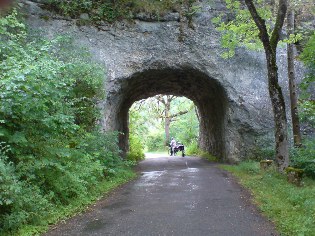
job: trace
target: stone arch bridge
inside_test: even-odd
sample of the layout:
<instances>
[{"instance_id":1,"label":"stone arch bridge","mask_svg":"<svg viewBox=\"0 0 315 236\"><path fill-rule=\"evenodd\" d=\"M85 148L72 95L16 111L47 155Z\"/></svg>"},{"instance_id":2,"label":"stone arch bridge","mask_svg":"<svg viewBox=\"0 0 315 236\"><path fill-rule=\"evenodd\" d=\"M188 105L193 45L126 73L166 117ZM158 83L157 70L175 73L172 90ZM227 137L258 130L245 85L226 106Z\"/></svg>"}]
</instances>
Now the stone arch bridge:
<instances>
[{"instance_id":1,"label":"stone arch bridge","mask_svg":"<svg viewBox=\"0 0 315 236\"><path fill-rule=\"evenodd\" d=\"M204 5L201 12L194 18L194 30L185 25L183 33L179 30L180 24L177 13L171 13L158 21L145 17L138 17L132 21L120 22L111 25L104 23L97 27L91 26L78 26L76 19L69 19L41 9L38 3L26 0L24 6L28 14L28 24L33 28L39 29L50 37L55 35L64 34L72 35L78 45L85 46L92 52L94 59L102 63L107 70L106 91L106 98L101 104L103 111L102 127L105 131L117 130L123 133L120 137L120 147L126 152L128 148L128 110L135 101L159 94L168 94L184 96L194 101L198 108L201 116L200 127L200 147L223 159L233 162L249 154L262 137L272 136L273 121L270 101L267 89L266 67L264 54L239 49L232 59L226 60L221 58L222 51L218 34L211 22L211 18L224 10L220 0L216 0L214 8ZM279 63L280 79L285 80L285 54L280 52Z\"/></svg>"}]
</instances>

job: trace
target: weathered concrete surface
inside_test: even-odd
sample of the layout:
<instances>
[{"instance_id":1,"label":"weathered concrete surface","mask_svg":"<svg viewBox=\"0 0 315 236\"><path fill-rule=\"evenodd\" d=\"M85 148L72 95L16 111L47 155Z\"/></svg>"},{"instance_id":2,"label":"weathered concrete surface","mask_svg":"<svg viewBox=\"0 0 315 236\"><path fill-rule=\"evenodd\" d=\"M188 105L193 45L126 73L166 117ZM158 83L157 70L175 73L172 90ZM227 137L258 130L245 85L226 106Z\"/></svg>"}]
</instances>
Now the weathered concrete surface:
<instances>
[{"instance_id":1,"label":"weathered concrete surface","mask_svg":"<svg viewBox=\"0 0 315 236\"><path fill-rule=\"evenodd\" d=\"M89 26L77 26L76 20L68 19L43 10L37 3L26 1L25 5L28 15L28 24L34 28L41 30L49 37L60 34L73 35L79 45L88 47L96 60L104 64L107 69L106 98L102 103L104 117L102 123L104 130L118 130L125 134L120 137L120 147L126 151L128 147L128 110L135 101L159 94L169 94L185 96L194 101L198 108L201 115L200 128L200 144L202 148L224 159L231 161L236 161L249 152L262 136L272 134L273 120L267 86L265 58L263 53L250 52L239 49L233 59L225 60L220 57L222 51L219 40L219 35L211 22L211 18L226 11L219 0L200 2L203 10L193 18L195 30L188 28L187 24L178 22L176 14L163 18L163 22L151 21L144 16L137 16L135 20L120 22L111 25L104 23L97 27ZM285 81L286 75L286 61L284 52L279 50L279 65L280 79ZM184 35L180 35L180 23L184 29ZM179 41L180 36L184 36L184 41Z\"/></svg>"},{"instance_id":2,"label":"weathered concrete surface","mask_svg":"<svg viewBox=\"0 0 315 236\"><path fill-rule=\"evenodd\" d=\"M192 236L206 236L210 235L215 236L258 236L277 235L272 224L262 217L251 203L247 192L243 189L224 171L218 169L215 165L195 157L161 157L148 159L140 163L141 176L136 180L124 186L109 197L98 202L85 213L55 227L56 229L49 232L44 236L83 235L114 235L151 236L155 235Z\"/></svg>"}]
</instances>

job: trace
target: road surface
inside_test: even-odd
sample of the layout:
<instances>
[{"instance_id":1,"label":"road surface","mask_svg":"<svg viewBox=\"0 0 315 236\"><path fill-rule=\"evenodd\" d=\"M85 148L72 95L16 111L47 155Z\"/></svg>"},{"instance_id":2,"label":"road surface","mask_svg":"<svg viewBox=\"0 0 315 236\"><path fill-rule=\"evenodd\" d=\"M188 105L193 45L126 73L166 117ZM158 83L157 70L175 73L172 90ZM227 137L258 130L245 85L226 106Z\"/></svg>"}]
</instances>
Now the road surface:
<instances>
[{"instance_id":1,"label":"road surface","mask_svg":"<svg viewBox=\"0 0 315 236\"><path fill-rule=\"evenodd\" d=\"M123 186L108 197L99 201L86 212L58 225L45 236L60 235L91 235L95 236L112 235L163 236L187 236L211 235L230 236L253 236L278 235L275 231L273 225L260 215L255 206L251 204L247 191L240 187L233 178L224 171L217 168L215 164L196 157L159 157L155 154L154 158L148 158L140 163L138 168L140 173L139 178Z\"/></svg>"}]
</instances>

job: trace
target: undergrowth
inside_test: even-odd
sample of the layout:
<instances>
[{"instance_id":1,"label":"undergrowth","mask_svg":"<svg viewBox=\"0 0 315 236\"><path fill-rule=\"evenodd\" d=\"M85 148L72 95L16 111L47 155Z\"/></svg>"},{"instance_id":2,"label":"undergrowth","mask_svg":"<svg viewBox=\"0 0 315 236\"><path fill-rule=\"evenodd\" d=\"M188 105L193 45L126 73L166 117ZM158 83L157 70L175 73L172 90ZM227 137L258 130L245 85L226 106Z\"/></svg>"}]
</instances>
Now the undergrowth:
<instances>
[{"instance_id":1,"label":"undergrowth","mask_svg":"<svg viewBox=\"0 0 315 236\"><path fill-rule=\"evenodd\" d=\"M304 140L302 147L298 148L292 148L290 151L291 163L290 163L292 167L303 169L306 176L310 177L314 179L315 179L315 140L309 139L311 140Z\"/></svg>"},{"instance_id":2,"label":"undergrowth","mask_svg":"<svg viewBox=\"0 0 315 236\"><path fill-rule=\"evenodd\" d=\"M68 37L59 37L48 40L29 33L17 12L17 10L0 19L0 125L0 235L12 235L19 234L30 235L40 231L48 225L80 208L101 194L101 192L127 180L134 176L120 157L117 133L102 133L96 123L101 114L97 102L105 97L104 85L105 72L101 65L95 63L91 60L91 56L85 49L76 47Z\"/></svg>"},{"instance_id":3,"label":"undergrowth","mask_svg":"<svg viewBox=\"0 0 315 236\"><path fill-rule=\"evenodd\" d=\"M104 197L112 190L136 177L135 173L130 167L126 166L121 166L116 169L116 173L114 177L107 178L97 184L94 189L89 192L86 196L74 199L67 205L56 205L49 213L45 218L41 219L40 224L36 225L25 225L20 228L17 232L11 233L4 233L3 236L27 236L40 235L44 232L48 230L50 226L67 219L78 213L83 212L88 209L91 204L96 201Z\"/></svg>"},{"instance_id":4,"label":"undergrowth","mask_svg":"<svg viewBox=\"0 0 315 236\"><path fill-rule=\"evenodd\" d=\"M145 13L154 16L158 17L163 15L168 12L179 11L182 6L186 7L185 13L188 17L195 13L197 8L192 6L195 0L162 0L164 1L156 0L120 0L116 1L104 0L100 1L80 0L67 1L57 0L47 0L43 2L48 10L53 10L62 15L65 15L74 18L79 18L81 14L88 13L90 18L90 22L97 22L101 21L112 22L123 19L131 19L138 13Z\"/></svg>"},{"instance_id":5,"label":"undergrowth","mask_svg":"<svg viewBox=\"0 0 315 236\"><path fill-rule=\"evenodd\" d=\"M129 140L129 144L130 146L129 151L127 154L127 160L131 161L135 161L136 162L144 159L145 157L144 151L144 147L142 143L141 144L141 140L138 136L131 134L130 135Z\"/></svg>"},{"instance_id":6,"label":"undergrowth","mask_svg":"<svg viewBox=\"0 0 315 236\"><path fill-rule=\"evenodd\" d=\"M315 181L310 179L304 178L304 187L297 187L287 182L286 177L278 173L274 170L266 171L260 171L258 162L244 162L236 166L221 165L222 168L231 172L237 177L241 184L248 188L253 193L254 201L262 212L265 215L274 222L278 231L283 235L301 235L310 236L314 235L315 229Z\"/></svg>"},{"instance_id":7,"label":"undergrowth","mask_svg":"<svg viewBox=\"0 0 315 236\"><path fill-rule=\"evenodd\" d=\"M290 161L289 166L296 168L303 169L305 176L315 179L315 139L309 138L305 138L302 142L301 147L292 147L289 149L290 153ZM256 161L266 160L267 159L275 161L275 153L274 148L269 145L271 144L266 142L262 141L259 146L257 145L255 149L251 153L245 160Z\"/></svg>"},{"instance_id":8,"label":"undergrowth","mask_svg":"<svg viewBox=\"0 0 315 236\"><path fill-rule=\"evenodd\" d=\"M210 153L202 150L198 147L198 145L196 141L194 141L190 143L186 149L186 154L189 155L199 156L205 159L213 162L217 162L218 161L217 157L216 157Z\"/></svg>"}]
</instances>

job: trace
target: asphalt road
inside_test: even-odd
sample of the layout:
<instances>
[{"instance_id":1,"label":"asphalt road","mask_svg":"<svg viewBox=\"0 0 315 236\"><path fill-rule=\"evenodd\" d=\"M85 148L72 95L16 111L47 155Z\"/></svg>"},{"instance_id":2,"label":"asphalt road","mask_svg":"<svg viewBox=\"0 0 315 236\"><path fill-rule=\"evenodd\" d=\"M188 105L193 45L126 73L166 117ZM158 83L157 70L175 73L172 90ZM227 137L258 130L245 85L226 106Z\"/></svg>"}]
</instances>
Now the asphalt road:
<instances>
[{"instance_id":1,"label":"asphalt road","mask_svg":"<svg viewBox=\"0 0 315 236\"><path fill-rule=\"evenodd\" d=\"M133 235L150 236L167 235L194 236L203 235L250 236L277 235L272 224L259 214L255 206L251 204L249 193L238 185L234 179L224 171L219 169L213 164L196 157L161 157L147 159L140 163L139 168L140 174L139 178L125 185L106 198L99 201L86 212L58 225L46 234L46 236L58 235L93 235L97 236L106 235Z\"/></svg>"}]
</instances>

